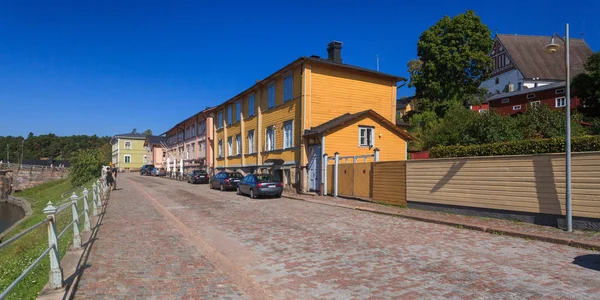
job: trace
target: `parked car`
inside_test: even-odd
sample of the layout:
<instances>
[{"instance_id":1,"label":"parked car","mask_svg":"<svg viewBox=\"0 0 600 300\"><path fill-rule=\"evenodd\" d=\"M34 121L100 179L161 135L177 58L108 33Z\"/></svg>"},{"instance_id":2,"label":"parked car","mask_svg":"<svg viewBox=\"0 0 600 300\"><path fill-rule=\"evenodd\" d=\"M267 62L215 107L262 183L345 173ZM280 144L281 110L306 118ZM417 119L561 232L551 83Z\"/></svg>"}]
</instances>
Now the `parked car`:
<instances>
[{"instance_id":1,"label":"parked car","mask_svg":"<svg viewBox=\"0 0 600 300\"><path fill-rule=\"evenodd\" d=\"M253 198L260 196L272 196L281 197L283 190L283 184L278 176L273 175L269 174L250 174L245 177L237 186L237 194L246 194Z\"/></svg>"},{"instance_id":2,"label":"parked car","mask_svg":"<svg viewBox=\"0 0 600 300\"><path fill-rule=\"evenodd\" d=\"M203 170L194 170L189 174L188 179L188 183L196 184L197 183L209 183L210 178L207 172Z\"/></svg>"},{"instance_id":3,"label":"parked car","mask_svg":"<svg viewBox=\"0 0 600 300\"><path fill-rule=\"evenodd\" d=\"M152 176L166 176L166 170L163 168L154 168L151 173Z\"/></svg>"},{"instance_id":4,"label":"parked car","mask_svg":"<svg viewBox=\"0 0 600 300\"><path fill-rule=\"evenodd\" d=\"M243 175L237 172L221 172L214 176L210 180L210 188L214 188L214 189L218 188L222 191L227 190L235 190L239 182L243 179Z\"/></svg>"},{"instance_id":5,"label":"parked car","mask_svg":"<svg viewBox=\"0 0 600 300\"><path fill-rule=\"evenodd\" d=\"M140 169L140 175L150 175L152 171L155 167L154 165L143 165Z\"/></svg>"}]
</instances>

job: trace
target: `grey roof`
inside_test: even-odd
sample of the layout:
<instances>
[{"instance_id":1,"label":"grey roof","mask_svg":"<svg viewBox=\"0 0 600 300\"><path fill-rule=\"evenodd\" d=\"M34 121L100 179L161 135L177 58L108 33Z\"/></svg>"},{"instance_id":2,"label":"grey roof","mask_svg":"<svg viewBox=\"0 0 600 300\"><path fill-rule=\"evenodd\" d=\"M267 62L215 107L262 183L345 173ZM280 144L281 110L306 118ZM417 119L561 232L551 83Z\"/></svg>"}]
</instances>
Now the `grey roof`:
<instances>
[{"instance_id":1,"label":"grey roof","mask_svg":"<svg viewBox=\"0 0 600 300\"><path fill-rule=\"evenodd\" d=\"M166 144L166 138L162 136L146 136L146 140L144 145L150 147L154 147L152 146L156 145Z\"/></svg>"},{"instance_id":2,"label":"grey roof","mask_svg":"<svg viewBox=\"0 0 600 300\"><path fill-rule=\"evenodd\" d=\"M141 133L135 133L131 132L131 133L118 134L113 137L120 138L124 138L141 139L145 139L146 137L146 135Z\"/></svg>"},{"instance_id":3,"label":"grey roof","mask_svg":"<svg viewBox=\"0 0 600 300\"><path fill-rule=\"evenodd\" d=\"M507 51L510 57L525 78L537 78L549 80L565 80L565 68L564 64L565 50L564 42L560 38L555 38L555 42L561 46L555 54L549 54L545 52L545 47L550 41L550 36L534 36L518 35L498 34L497 38L502 44ZM571 77L584 72L584 64L588 57L593 53L591 49L583 39L575 38L570 38L570 53Z\"/></svg>"},{"instance_id":4,"label":"grey roof","mask_svg":"<svg viewBox=\"0 0 600 300\"><path fill-rule=\"evenodd\" d=\"M407 107L410 103L410 102L414 100L415 96L409 96L411 97L407 97L399 99L396 100L396 109L402 109Z\"/></svg>"},{"instance_id":5,"label":"grey roof","mask_svg":"<svg viewBox=\"0 0 600 300\"><path fill-rule=\"evenodd\" d=\"M505 93L495 94L490 97L486 99L486 101L490 101L507 98L519 95L527 94L552 89L561 88L565 87L565 83L564 81L562 82L558 82L546 85L542 85L534 88L525 88L521 90Z\"/></svg>"}]
</instances>

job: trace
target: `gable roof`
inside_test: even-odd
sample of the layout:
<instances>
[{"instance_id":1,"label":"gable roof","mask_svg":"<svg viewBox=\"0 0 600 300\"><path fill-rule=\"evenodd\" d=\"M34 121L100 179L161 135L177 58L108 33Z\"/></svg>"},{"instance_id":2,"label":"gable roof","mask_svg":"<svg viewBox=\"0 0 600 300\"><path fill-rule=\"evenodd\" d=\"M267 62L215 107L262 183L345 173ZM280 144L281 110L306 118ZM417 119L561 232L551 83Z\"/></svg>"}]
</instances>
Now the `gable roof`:
<instances>
[{"instance_id":1,"label":"gable roof","mask_svg":"<svg viewBox=\"0 0 600 300\"><path fill-rule=\"evenodd\" d=\"M550 43L550 36L534 36L518 35L498 34L497 38L501 43L508 53L513 62L524 76L524 78L536 78L548 80L565 80L565 47L564 42L560 39L556 37L555 42L561 46L559 48L555 54L549 54L545 52L545 46ZM574 76L584 72L584 64L588 57L593 53L591 49L583 39L577 38L570 38L570 54L571 76Z\"/></svg>"},{"instance_id":2,"label":"gable roof","mask_svg":"<svg viewBox=\"0 0 600 300\"><path fill-rule=\"evenodd\" d=\"M415 96L411 96L402 98L396 100L396 108L397 110L405 108L415 99Z\"/></svg>"},{"instance_id":3,"label":"gable roof","mask_svg":"<svg viewBox=\"0 0 600 300\"><path fill-rule=\"evenodd\" d=\"M304 132L304 136L316 135L320 135L325 133L338 127L345 125L354 121L366 115L368 115L377 120L378 120L388 127L388 128L401 136L407 140L413 140L412 136L400 129L394 124L376 112L372 110L366 110L353 114L347 113L315 127L311 127L311 129Z\"/></svg>"},{"instance_id":4,"label":"gable roof","mask_svg":"<svg viewBox=\"0 0 600 300\"><path fill-rule=\"evenodd\" d=\"M146 135L142 133L136 133L132 132L130 133L118 134L113 137L118 138L123 138L140 139L145 139L146 137Z\"/></svg>"},{"instance_id":5,"label":"gable roof","mask_svg":"<svg viewBox=\"0 0 600 300\"><path fill-rule=\"evenodd\" d=\"M146 136L146 140L145 141L144 146L152 147L155 145L167 144L166 143L166 138L162 136Z\"/></svg>"},{"instance_id":6,"label":"gable roof","mask_svg":"<svg viewBox=\"0 0 600 300\"><path fill-rule=\"evenodd\" d=\"M546 85L542 85L537 87L531 88L526 88L524 89L511 92L496 94L494 94L490 97L486 99L486 102L501 99L503 99L520 95L526 94L553 89L560 88L564 88L565 86L565 82L563 81L561 82L557 82Z\"/></svg>"}]
</instances>

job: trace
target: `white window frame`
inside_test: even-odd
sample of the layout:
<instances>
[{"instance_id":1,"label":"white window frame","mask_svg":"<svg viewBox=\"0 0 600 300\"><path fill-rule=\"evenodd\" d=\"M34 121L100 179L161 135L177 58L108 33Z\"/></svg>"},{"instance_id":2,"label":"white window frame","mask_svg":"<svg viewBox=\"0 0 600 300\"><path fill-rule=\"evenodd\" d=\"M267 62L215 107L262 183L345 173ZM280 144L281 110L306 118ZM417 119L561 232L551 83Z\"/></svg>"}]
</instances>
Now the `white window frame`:
<instances>
[{"instance_id":1,"label":"white window frame","mask_svg":"<svg viewBox=\"0 0 600 300\"><path fill-rule=\"evenodd\" d=\"M233 156L233 137L231 136L230 135L227 139L228 147L228 151L227 156Z\"/></svg>"},{"instance_id":2,"label":"white window frame","mask_svg":"<svg viewBox=\"0 0 600 300\"><path fill-rule=\"evenodd\" d=\"M563 94L565 93L565 89L563 88L558 88L560 89L555 89L555 94Z\"/></svg>"},{"instance_id":3,"label":"white window frame","mask_svg":"<svg viewBox=\"0 0 600 300\"><path fill-rule=\"evenodd\" d=\"M290 120L283 123L283 147L284 149L288 149L294 147L294 139L293 141L294 133L293 135L294 129L294 124L293 120ZM287 126L289 126L289 132L285 131Z\"/></svg>"},{"instance_id":4,"label":"white window frame","mask_svg":"<svg viewBox=\"0 0 600 300\"><path fill-rule=\"evenodd\" d=\"M132 148L132 141L130 140L125 140L124 143L124 149L127 150L131 150ZM129 143L129 147L128 145Z\"/></svg>"},{"instance_id":5,"label":"white window frame","mask_svg":"<svg viewBox=\"0 0 600 300\"><path fill-rule=\"evenodd\" d=\"M535 93L530 93L526 95L526 99L534 99L535 97Z\"/></svg>"},{"instance_id":6,"label":"white window frame","mask_svg":"<svg viewBox=\"0 0 600 300\"><path fill-rule=\"evenodd\" d=\"M512 108L512 110L520 110L522 106L520 105L514 105Z\"/></svg>"},{"instance_id":7,"label":"white window frame","mask_svg":"<svg viewBox=\"0 0 600 300\"><path fill-rule=\"evenodd\" d=\"M528 104L531 104L529 105L533 107L534 106L539 106L541 104L540 100L535 100L537 101L532 101Z\"/></svg>"},{"instance_id":8,"label":"white window frame","mask_svg":"<svg viewBox=\"0 0 600 300\"><path fill-rule=\"evenodd\" d=\"M247 138L248 140L248 154L252 154L255 153L255 146L254 148L255 142L255 130L250 130L249 129Z\"/></svg>"},{"instance_id":9,"label":"white window frame","mask_svg":"<svg viewBox=\"0 0 600 300\"><path fill-rule=\"evenodd\" d=\"M241 147L242 147L241 134L237 134L236 137L236 155L240 155L242 154Z\"/></svg>"},{"instance_id":10,"label":"white window frame","mask_svg":"<svg viewBox=\"0 0 600 300\"><path fill-rule=\"evenodd\" d=\"M266 128L265 137L265 151L273 151L275 150L276 140L276 135L275 128L274 126L270 126ZM271 138L269 138L269 132L273 133Z\"/></svg>"},{"instance_id":11,"label":"white window frame","mask_svg":"<svg viewBox=\"0 0 600 300\"><path fill-rule=\"evenodd\" d=\"M124 163L131 163L131 155L127 154L128 155L124 155Z\"/></svg>"},{"instance_id":12,"label":"white window frame","mask_svg":"<svg viewBox=\"0 0 600 300\"><path fill-rule=\"evenodd\" d=\"M566 97L559 97L555 98L555 108L567 107L566 106ZM559 101L562 101L562 105L559 105Z\"/></svg>"},{"instance_id":13,"label":"white window frame","mask_svg":"<svg viewBox=\"0 0 600 300\"><path fill-rule=\"evenodd\" d=\"M501 102L502 104L509 103L510 99L509 98L505 98L501 100Z\"/></svg>"},{"instance_id":14,"label":"white window frame","mask_svg":"<svg viewBox=\"0 0 600 300\"><path fill-rule=\"evenodd\" d=\"M255 115L255 96L256 95L252 94L248 97L248 117L251 117Z\"/></svg>"},{"instance_id":15,"label":"white window frame","mask_svg":"<svg viewBox=\"0 0 600 300\"><path fill-rule=\"evenodd\" d=\"M372 126L359 126L358 129L358 143L359 147L366 147L370 148L374 147L374 138L375 136L374 131L374 127ZM371 143L369 146L368 142L369 140L367 137L369 136L365 135L365 142L367 143L362 143L362 139L361 141L363 130L367 135L370 131L370 137Z\"/></svg>"},{"instance_id":16,"label":"white window frame","mask_svg":"<svg viewBox=\"0 0 600 300\"><path fill-rule=\"evenodd\" d=\"M271 81L267 86L267 109L269 109L275 107L276 103L276 90L275 81ZM272 94L271 91L271 87L272 89Z\"/></svg>"},{"instance_id":17,"label":"white window frame","mask_svg":"<svg viewBox=\"0 0 600 300\"><path fill-rule=\"evenodd\" d=\"M289 101L293 99L293 72L291 71L285 75L284 76L283 101L285 102Z\"/></svg>"},{"instance_id":18,"label":"white window frame","mask_svg":"<svg viewBox=\"0 0 600 300\"><path fill-rule=\"evenodd\" d=\"M220 158L224 157L223 148L223 141L221 138L218 143L218 154Z\"/></svg>"}]
</instances>

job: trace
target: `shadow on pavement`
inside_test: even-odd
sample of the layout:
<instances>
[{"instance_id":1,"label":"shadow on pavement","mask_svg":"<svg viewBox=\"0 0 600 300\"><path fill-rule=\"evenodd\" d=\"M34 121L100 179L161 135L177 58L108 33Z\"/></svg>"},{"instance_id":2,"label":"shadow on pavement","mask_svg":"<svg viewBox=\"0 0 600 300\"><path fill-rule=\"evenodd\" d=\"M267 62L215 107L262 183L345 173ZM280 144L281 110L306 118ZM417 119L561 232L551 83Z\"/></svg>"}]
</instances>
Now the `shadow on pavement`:
<instances>
[{"instance_id":1,"label":"shadow on pavement","mask_svg":"<svg viewBox=\"0 0 600 300\"><path fill-rule=\"evenodd\" d=\"M573 262L573 264L589 269L597 271L600 271L600 254L587 254L589 255L584 255L576 257Z\"/></svg>"}]
</instances>

